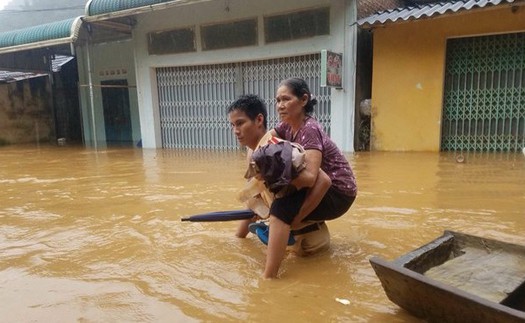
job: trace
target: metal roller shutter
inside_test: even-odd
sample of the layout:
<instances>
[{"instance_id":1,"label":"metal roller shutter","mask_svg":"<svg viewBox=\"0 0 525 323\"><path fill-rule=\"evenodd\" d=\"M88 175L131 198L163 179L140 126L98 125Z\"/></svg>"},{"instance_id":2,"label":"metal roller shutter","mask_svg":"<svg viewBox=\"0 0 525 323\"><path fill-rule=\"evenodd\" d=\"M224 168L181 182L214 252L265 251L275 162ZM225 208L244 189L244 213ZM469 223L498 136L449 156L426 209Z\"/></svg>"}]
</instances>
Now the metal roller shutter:
<instances>
[{"instance_id":1,"label":"metal roller shutter","mask_svg":"<svg viewBox=\"0 0 525 323\"><path fill-rule=\"evenodd\" d=\"M239 63L198 66L157 68L157 73L162 141L163 148L195 148L218 149L235 149L239 148L229 126L226 113L226 107L242 93L255 93L265 100L268 106L269 114L269 128L273 127L279 120L275 112L275 90L281 80L291 77L299 77L306 80L319 101L315 115L329 133L331 120L330 103L330 88L320 88L320 55L314 54L286 58Z\"/></svg>"},{"instance_id":2,"label":"metal roller shutter","mask_svg":"<svg viewBox=\"0 0 525 323\"><path fill-rule=\"evenodd\" d=\"M449 40L447 44L447 55L441 142L441 149L453 151L463 150L472 151L517 151L525 146L525 33L508 34L456 39Z\"/></svg>"}]
</instances>

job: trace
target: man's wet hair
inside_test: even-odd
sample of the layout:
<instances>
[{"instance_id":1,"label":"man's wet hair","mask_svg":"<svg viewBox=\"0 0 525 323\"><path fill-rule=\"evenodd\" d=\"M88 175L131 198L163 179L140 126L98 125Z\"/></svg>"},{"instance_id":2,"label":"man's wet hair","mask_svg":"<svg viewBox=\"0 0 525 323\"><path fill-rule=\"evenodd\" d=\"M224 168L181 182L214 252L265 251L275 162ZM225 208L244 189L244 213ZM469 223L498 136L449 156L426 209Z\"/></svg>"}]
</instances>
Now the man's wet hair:
<instances>
[{"instance_id":1,"label":"man's wet hair","mask_svg":"<svg viewBox=\"0 0 525 323\"><path fill-rule=\"evenodd\" d=\"M245 113L252 121L256 119L259 114L262 114L264 118L264 123L265 130L267 127L267 108L265 102L261 98L256 95L252 94L245 95L241 95L237 100L230 104L227 111L228 114L235 110L239 110Z\"/></svg>"}]
</instances>

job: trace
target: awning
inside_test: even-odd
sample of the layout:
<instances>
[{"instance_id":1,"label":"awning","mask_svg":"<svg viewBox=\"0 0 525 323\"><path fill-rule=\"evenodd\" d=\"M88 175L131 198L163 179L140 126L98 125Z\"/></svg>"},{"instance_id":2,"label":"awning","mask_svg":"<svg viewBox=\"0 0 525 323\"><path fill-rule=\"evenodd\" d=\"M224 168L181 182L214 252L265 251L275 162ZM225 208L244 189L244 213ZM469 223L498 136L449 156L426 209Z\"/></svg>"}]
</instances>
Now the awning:
<instances>
[{"instance_id":1,"label":"awning","mask_svg":"<svg viewBox=\"0 0 525 323\"><path fill-rule=\"evenodd\" d=\"M465 0L461 1L439 2L424 5L404 7L385 11L379 12L368 17L358 20L357 24L363 28L369 28L390 23L402 22L412 20L434 17L450 13L454 13L471 10L478 8L484 8L488 6L508 5L518 3L522 4L525 2L521 0Z\"/></svg>"},{"instance_id":2,"label":"awning","mask_svg":"<svg viewBox=\"0 0 525 323\"><path fill-rule=\"evenodd\" d=\"M0 84L9 83L11 83L28 79L33 78L48 76L48 74L34 73L20 72L0 71Z\"/></svg>"},{"instance_id":3,"label":"awning","mask_svg":"<svg viewBox=\"0 0 525 323\"><path fill-rule=\"evenodd\" d=\"M28 79L30 78L45 77L49 75L46 73L20 72L6 71L0 71L0 83L10 83ZM75 58L71 56L56 55L52 61L52 72L60 72L61 68Z\"/></svg>"},{"instance_id":4,"label":"awning","mask_svg":"<svg viewBox=\"0 0 525 323\"><path fill-rule=\"evenodd\" d=\"M75 58L76 57L70 56L56 55L52 61L52 71L55 72L60 72L60 71L64 65L65 65Z\"/></svg>"},{"instance_id":5,"label":"awning","mask_svg":"<svg viewBox=\"0 0 525 323\"><path fill-rule=\"evenodd\" d=\"M86 8L86 16L94 16L108 13L112 13L129 9L137 8L162 3L169 2L172 0L108 0L92 0L87 3Z\"/></svg>"},{"instance_id":6,"label":"awning","mask_svg":"<svg viewBox=\"0 0 525 323\"><path fill-rule=\"evenodd\" d=\"M0 33L0 54L15 52L31 49L61 45L74 42L78 37L81 22L80 17L70 19L46 24Z\"/></svg>"},{"instance_id":7,"label":"awning","mask_svg":"<svg viewBox=\"0 0 525 323\"><path fill-rule=\"evenodd\" d=\"M101 20L107 20L109 19L126 17L158 10L197 3L210 1L212 0L90 0L86 5L86 12L83 20L90 22Z\"/></svg>"}]
</instances>

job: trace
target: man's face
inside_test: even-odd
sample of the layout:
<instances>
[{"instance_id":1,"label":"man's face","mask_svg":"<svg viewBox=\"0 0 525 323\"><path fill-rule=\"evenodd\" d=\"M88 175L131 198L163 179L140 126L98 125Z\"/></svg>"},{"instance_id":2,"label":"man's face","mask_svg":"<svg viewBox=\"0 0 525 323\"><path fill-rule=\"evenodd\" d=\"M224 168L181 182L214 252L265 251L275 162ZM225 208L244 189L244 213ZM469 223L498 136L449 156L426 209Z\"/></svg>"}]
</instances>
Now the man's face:
<instances>
[{"instance_id":1,"label":"man's face","mask_svg":"<svg viewBox=\"0 0 525 323\"><path fill-rule=\"evenodd\" d=\"M229 113L229 120L234 134L241 145L246 146L252 149L256 147L261 137L263 126L263 122L264 118L260 113L255 120L251 120L246 114L246 113L238 109L236 109Z\"/></svg>"}]
</instances>

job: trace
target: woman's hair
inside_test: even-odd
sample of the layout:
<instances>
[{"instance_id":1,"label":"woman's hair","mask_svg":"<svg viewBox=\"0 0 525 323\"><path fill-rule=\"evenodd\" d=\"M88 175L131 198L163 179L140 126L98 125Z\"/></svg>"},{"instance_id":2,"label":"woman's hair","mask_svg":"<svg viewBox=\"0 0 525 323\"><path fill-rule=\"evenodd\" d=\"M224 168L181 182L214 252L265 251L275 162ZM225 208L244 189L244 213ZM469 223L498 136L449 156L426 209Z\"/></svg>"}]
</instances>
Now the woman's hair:
<instances>
[{"instance_id":1,"label":"woman's hair","mask_svg":"<svg viewBox=\"0 0 525 323\"><path fill-rule=\"evenodd\" d=\"M288 87L296 97L301 98L307 93L308 100L304 108L307 115L313 113L314 107L318 102L316 98L311 93L308 86L304 80L299 78L288 78L290 79L282 80L278 87L284 86Z\"/></svg>"},{"instance_id":2,"label":"woman's hair","mask_svg":"<svg viewBox=\"0 0 525 323\"><path fill-rule=\"evenodd\" d=\"M227 112L230 113L235 110L239 110L243 112L253 121L256 119L259 114L262 114L264 118L264 124L265 130L267 127L267 110L265 102L260 98L256 95L252 94L248 94L246 95L241 95L237 100L230 104L228 108Z\"/></svg>"}]
</instances>

